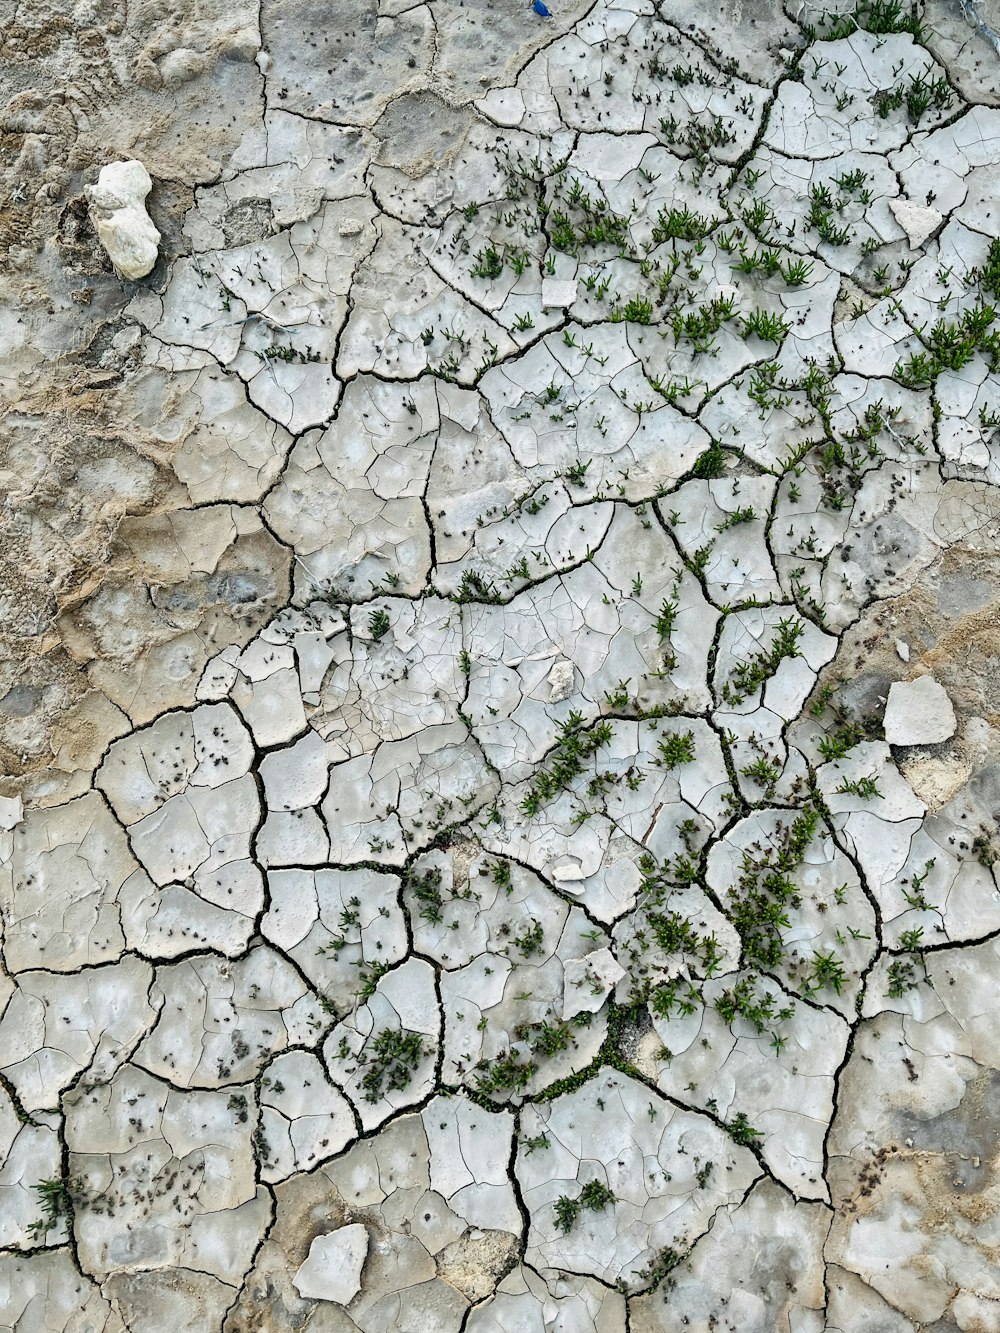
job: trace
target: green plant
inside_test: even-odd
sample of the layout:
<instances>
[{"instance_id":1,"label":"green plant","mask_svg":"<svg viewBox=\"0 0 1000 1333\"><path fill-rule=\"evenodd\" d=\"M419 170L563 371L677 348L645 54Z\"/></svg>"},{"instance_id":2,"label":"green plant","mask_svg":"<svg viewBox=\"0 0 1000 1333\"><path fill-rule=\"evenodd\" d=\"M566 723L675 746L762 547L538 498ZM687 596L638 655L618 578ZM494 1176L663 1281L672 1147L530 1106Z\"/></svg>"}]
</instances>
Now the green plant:
<instances>
[{"instance_id":1,"label":"green plant","mask_svg":"<svg viewBox=\"0 0 1000 1333\"><path fill-rule=\"evenodd\" d=\"M810 992L830 987L839 995L842 991L846 978L843 965L833 952L823 953L816 951L813 955L810 980L807 987Z\"/></svg>"},{"instance_id":2,"label":"green plant","mask_svg":"<svg viewBox=\"0 0 1000 1333\"><path fill-rule=\"evenodd\" d=\"M725 451L718 443L713 441L712 445L699 456L691 470L691 475L696 478L705 480L718 479L724 475L727 456Z\"/></svg>"},{"instance_id":3,"label":"green plant","mask_svg":"<svg viewBox=\"0 0 1000 1333\"><path fill-rule=\"evenodd\" d=\"M817 231L822 241L834 246L842 246L848 244L851 238L851 229L847 226L838 226L834 221L834 213L843 206L843 200L835 203L828 186L815 183L810 187L810 205L806 220L808 227Z\"/></svg>"},{"instance_id":4,"label":"green plant","mask_svg":"<svg viewBox=\"0 0 1000 1333\"><path fill-rule=\"evenodd\" d=\"M776 992L758 988L759 977L752 973L739 978L734 985L721 993L716 999L715 1006L723 1020L731 1025L738 1017L752 1025L759 1034L766 1031L769 1024L782 1021L791 1016L791 1008L778 1006Z\"/></svg>"},{"instance_id":5,"label":"green plant","mask_svg":"<svg viewBox=\"0 0 1000 1333\"><path fill-rule=\"evenodd\" d=\"M994 238L989 243L986 260L983 266L972 275L978 282L987 295L995 301L1000 302L1000 238Z\"/></svg>"},{"instance_id":6,"label":"green plant","mask_svg":"<svg viewBox=\"0 0 1000 1333\"><path fill-rule=\"evenodd\" d=\"M873 103L877 114L883 119L905 104L908 120L917 125L928 110L945 110L952 105L953 93L945 78L930 79L928 68L889 89L876 93Z\"/></svg>"},{"instance_id":7,"label":"green plant","mask_svg":"<svg viewBox=\"0 0 1000 1333\"><path fill-rule=\"evenodd\" d=\"M917 6L912 3L907 4L902 0L861 0L854 10L860 25L876 35L909 32L916 43L922 43L924 34L916 14Z\"/></svg>"},{"instance_id":8,"label":"green plant","mask_svg":"<svg viewBox=\"0 0 1000 1333\"><path fill-rule=\"evenodd\" d=\"M519 1041L528 1041L533 1052L550 1058L574 1045L572 1030L568 1024L557 1020L556 1022L519 1025L515 1028L515 1034Z\"/></svg>"},{"instance_id":9,"label":"green plant","mask_svg":"<svg viewBox=\"0 0 1000 1333\"><path fill-rule=\"evenodd\" d=\"M770 232L772 224L776 219L767 201L763 199L756 199L741 210L741 218L748 230L758 235ZM771 271L777 271L776 267Z\"/></svg>"},{"instance_id":10,"label":"green plant","mask_svg":"<svg viewBox=\"0 0 1000 1333\"><path fill-rule=\"evenodd\" d=\"M714 539L708 543L694 550L691 554L688 561L689 567L694 574L700 577L705 574L714 545Z\"/></svg>"},{"instance_id":11,"label":"green plant","mask_svg":"<svg viewBox=\"0 0 1000 1333\"><path fill-rule=\"evenodd\" d=\"M538 813L542 806L570 786L574 779L584 771L586 764L601 747L609 743L613 734L612 725L606 721L597 722L588 728L584 726L580 712L571 712L560 728L558 737L549 757L549 762L535 777L521 803L520 809L529 816Z\"/></svg>"},{"instance_id":12,"label":"green plant","mask_svg":"<svg viewBox=\"0 0 1000 1333\"><path fill-rule=\"evenodd\" d=\"M72 1192L76 1182L59 1177L39 1181L31 1187L38 1194L43 1216L28 1225L34 1239L44 1241L49 1231L57 1227L64 1218L71 1219L73 1212L73 1201Z\"/></svg>"},{"instance_id":13,"label":"green plant","mask_svg":"<svg viewBox=\"0 0 1000 1333\"><path fill-rule=\"evenodd\" d=\"M790 925L789 911L801 905L801 895L794 877L819 824L820 815L817 808L810 804L800 811L790 823L781 822L767 845L755 852L745 851L739 877L729 892L729 916L741 939L745 961L751 966L770 969L778 965L785 954L784 932ZM745 997L738 983L731 992L733 1002Z\"/></svg>"},{"instance_id":14,"label":"green plant","mask_svg":"<svg viewBox=\"0 0 1000 1333\"><path fill-rule=\"evenodd\" d=\"M654 761L657 765L665 768L669 771L683 764L692 762L695 758L695 748L694 733L690 730L684 733L671 733L660 739L658 746L658 758Z\"/></svg>"},{"instance_id":15,"label":"green plant","mask_svg":"<svg viewBox=\"0 0 1000 1333\"><path fill-rule=\"evenodd\" d=\"M880 90L873 99L873 104L876 114L883 119L888 118L892 111L897 110L902 106L904 97L904 88L901 83L894 88L885 90Z\"/></svg>"},{"instance_id":16,"label":"green plant","mask_svg":"<svg viewBox=\"0 0 1000 1333\"><path fill-rule=\"evenodd\" d=\"M798 644L804 625L802 621L789 617L780 620L770 646L764 651L751 655L744 661L737 664L722 692L724 702L731 705L737 705L758 691L777 671L782 661L800 655Z\"/></svg>"},{"instance_id":17,"label":"green plant","mask_svg":"<svg viewBox=\"0 0 1000 1333\"><path fill-rule=\"evenodd\" d=\"M761 755L754 762L747 765L740 770L741 775L750 778L761 786L768 795L772 793L782 772L781 766L775 761L767 759L766 756Z\"/></svg>"},{"instance_id":18,"label":"green plant","mask_svg":"<svg viewBox=\"0 0 1000 1333\"><path fill-rule=\"evenodd\" d=\"M659 638L661 642L668 640L674 627L680 604L676 593L672 597L663 599L654 623Z\"/></svg>"},{"instance_id":19,"label":"green plant","mask_svg":"<svg viewBox=\"0 0 1000 1333\"><path fill-rule=\"evenodd\" d=\"M508 895L512 892L512 879L510 862L498 860L493 862L490 868L493 883L499 888L503 888Z\"/></svg>"},{"instance_id":20,"label":"green plant","mask_svg":"<svg viewBox=\"0 0 1000 1333\"><path fill-rule=\"evenodd\" d=\"M511 943L518 949L525 958L533 956L541 952L543 945L543 927L539 921L532 919L526 926L521 935L512 937Z\"/></svg>"},{"instance_id":21,"label":"green plant","mask_svg":"<svg viewBox=\"0 0 1000 1333\"><path fill-rule=\"evenodd\" d=\"M706 170L712 149L734 142L736 137L734 132L725 125L721 116L702 115L692 119L682 127L674 116L669 115L660 119L659 128L667 142L683 156L691 156L701 170Z\"/></svg>"},{"instance_id":22,"label":"green plant","mask_svg":"<svg viewBox=\"0 0 1000 1333\"><path fill-rule=\"evenodd\" d=\"M368 628L371 639L375 642L380 641L390 629L391 623L388 614L382 607L371 612L368 619Z\"/></svg>"},{"instance_id":23,"label":"green plant","mask_svg":"<svg viewBox=\"0 0 1000 1333\"><path fill-rule=\"evenodd\" d=\"M855 780L844 779L835 790L836 794L851 794L865 800L869 800L875 797L883 797L875 779L869 776L865 776Z\"/></svg>"},{"instance_id":24,"label":"green plant","mask_svg":"<svg viewBox=\"0 0 1000 1333\"><path fill-rule=\"evenodd\" d=\"M687 1256L670 1245L659 1250L653 1260L643 1270L633 1270L633 1275L653 1290L665 1282L668 1290L677 1284L669 1276Z\"/></svg>"},{"instance_id":25,"label":"green plant","mask_svg":"<svg viewBox=\"0 0 1000 1333\"><path fill-rule=\"evenodd\" d=\"M762 249L751 252L741 246L740 251L740 260L733 267L739 272L749 275L761 269L766 277L771 277L781 270L781 260L779 251L771 248Z\"/></svg>"},{"instance_id":26,"label":"green plant","mask_svg":"<svg viewBox=\"0 0 1000 1333\"><path fill-rule=\"evenodd\" d=\"M867 172L859 168L849 172L844 172L839 176L832 179L842 193L848 194L856 192L863 188L868 178Z\"/></svg>"},{"instance_id":27,"label":"green plant","mask_svg":"<svg viewBox=\"0 0 1000 1333\"><path fill-rule=\"evenodd\" d=\"M494 247L488 247L476 253L476 261L470 271L472 276L494 280L502 275L504 264L503 258Z\"/></svg>"},{"instance_id":28,"label":"green plant","mask_svg":"<svg viewBox=\"0 0 1000 1333\"><path fill-rule=\"evenodd\" d=\"M726 515L725 519L716 526L716 531L723 532L739 525L751 522L756 520L757 515L752 506L740 507Z\"/></svg>"},{"instance_id":29,"label":"green plant","mask_svg":"<svg viewBox=\"0 0 1000 1333\"><path fill-rule=\"evenodd\" d=\"M630 700L629 689L630 680L621 680L613 691L605 691L605 703L611 711L619 712L628 707Z\"/></svg>"},{"instance_id":30,"label":"green plant","mask_svg":"<svg viewBox=\"0 0 1000 1333\"><path fill-rule=\"evenodd\" d=\"M914 964L911 958L897 958L889 966L887 974L887 993L889 998L897 999L902 997L909 991L916 988L917 982Z\"/></svg>"},{"instance_id":31,"label":"green plant","mask_svg":"<svg viewBox=\"0 0 1000 1333\"><path fill-rule=\"evenodd\" d=\"M817 749L824 760L832 761L844 758L852 748L864 738L864 729L856 724L847 724L821 737L817 743Z\"/></svg>"},{"instance_id":32,"label":"green plant","mask_svg":"<svg viewBox=\"0 0 1000 1333\"><path fill-rule=\"evenodd\" d=\"M849 36L860 27L878 35L909 32L917 44L923 40L923 33L920 22L916 14L916 6L903 0L861 0L847 13L824 12L819 25L805 24L804 30L808 40L834 41Z\"/></svg>"},{"instance_id":33,"label":"green plant","mask_svg":"<svg viewBox=\"0 0 1000 1333\"><path fill-rule=\"evenodd\" d=\"M361 1081L365 1101L374 1104L387 1093L404 1089L410 1083L413 1073L427 1053L423 1036L414 1030L386 1028L367 1043L363 1055L357 1063L367 1065Z\"/></svg>"},{"instance_id":34,"label":"green plant","mask_svg":"<svg viewBox=\"0 0 1000 1333\"><path fill-rule=\"evenodd\" d=\"M791 326L782 316L757 309L747 316L743 316L743 337L753 335L764 341L780 343L788 332Z\"/></svg>"},{"instance_id":35,"label":"green plant","mask_svg":"<svg viewBox=\"0 0 1000 1333\"><path fill-rule=\"evenodd\" d=\"M524 1147L527 1155L539 1150L547 1149L551 1147L551 1142L546 1134L544 1133L534 1137L529 1137L521 1141Z\"/></svg>"},{"instance_id":36,"label":"green plant","mask_svg":"<svg viewBox=\"0 0 1000 1333\"><path fill-rule=\"evenodd\" d=\"M611 322L632 322L647 325L652 322L653 310L652 302L644 297L637 296L629 299L623 306L615 306L611 312Z\"/></svg>"},{"instance_id":37,"label":"green plant","mask_svg":"<svg viewBox=\"0 0 1000 1333\"><path fill-rule=\"evenodd\" d=\"M242 1094L234 1094L229 1097L227 1104L227 1109L231 1111L235 1112L235 1118L237 1123L247 1123L249 1116L248 1105L246 1096Z\"/></svg>"},{"instance_id":38,"label":"green plant","mask_svg":"<svg viewBox=\"0 0 1000 1333\"><path fill-rule=\"evenodd\" d=\"M792 401L791 396L783 393L774 393L775 387L780 384L783 389L786 383L778 378L779 366L777 361L772 360L757 366L751 374L748 395L757 405L762 420L770 409L787 407Z\"/></svg>"},{"instance_id":39,"label":"green plant","mask_svg":"<svg viewBox=\"0 0 1000 1333\"><path fill-rule=\"evenodd\" d=\"M638 937L644 942L646 931L667 959L684 955L686 971L699 973L702 978L709 978L717 971L722 955L715 933L703 933L694 920L659 904L663 902L662 895L656 894L644 908L644 921ZM649 991L647 998L653 1012L662 1017L668 1016L675 1007L683 1009L684 992L671 984L678 978L673 979ZM673 865L665 864L655 871L656 879L647 878L643 883L647 889L657 886L665 887L671 879L687 880L687 874L678 875L676 860Z\"/></svg>"},{"instance_id":40,"label":"green plant","mask_svg":"<svg viewBox=\"0 0 1000 1333\"><path fill-rule=\"evenodd\" d=\"M925 325L916 331L926 351L912 355L904 362L897 363L893 375L910 389L930 386L943 370L957 371L972 361L978 352L986 355L991 372L1000 367L1000 336L991 329L997 315L993 306L977 304L962 312L957 321L939 320L927 333Z\"/></svg>"},{"instance_id":41,"label":"green plant","mask_svg":"<svg viewBox=\"0 0 1000 1333\"><path fill-rule=\"evenodd\" d=\"M467 569L463 571L458 592L454 595L455 601L462 603L477 602L489 604L499 604L502 599L493 581L477 571Z\"/></svg>"},{"instance_id":42,"label":"green plant","mask_svg":"<svg viewBox=\"0 0 1000 1333\"><path fill-rule=\"evenodd\" d=\"M747 1117L743 1112L738 1112L726 1126L730 1135L737 1144L749 1148L756 1148L763 1138L763 1134L751 1125Z\"/></svg>"},{"instance_id":43,"label":"green plant","mask_svg":"<svg viewBox=\"0 0 1000 1333\"><path fill-rule=\"evenodd\" d=\"M616 1202L616 1197L612 1191L600 1181L593 1180L584 1185L578 1198L574 1199L564 1195L559 1197L554 1204L554 1219L557 1227L564 1234L569 1234L576 1222L583 1206L593 1211L600 1211L609 1203Z\"/></svg>"},{"instance_id":44,"label":"green plant","mask_svg":"<svg viewBox=\"0 0 1000 1333\"><path fill-rule=\"evenodd\" d=\"M558 1197L554 1204L554 1218L557 1228L564 1234L569 1234L576 1222L580 1209L579 1201L564 1195Z\"/></svg>"},{"instance_id":45,"label":"green plant","mask_svg":"<svg viewBox=\"0 0 1000 1333\"><path fill-rule=\"evenodd\" d=\"M696 353L712 353L716 348L715 335L725 323L735 317L735 296L715 296L705 305L692 312L684 313L675 311L671 317L671 329L676 343L689 342Z\"/></svg>"},{"instance_id":46,"label":"green plant","mask_svg":"<svg viewBox=\"0 0 1000 1333\"><path fill-rule=\"evenodd\" d=\"M986 831L982 831L973 838L972 848L980 865L986 868L990 868L996 863L998 856Z\"/></svg>"},{"instance_id":47,"label":"green plant","mask_svg":"<svg viewBox=\"0 0 1000 1333\"><path fill-rule=\"evenodd\" d=\"M926 861L922 872L913 874L911 878L911 886L909 890L903 889L903 896L908 905L919 910L926 910L931 907L923 891L923 885L936 862L936 858L931 858Z\"/></svg>"},{"instance_id":48,"label":"green plant","mask_svg":"<svg viewBox=\"0 0 1000 1333\"><path fill-rule=\"evenodd\" d=\"M487 1094L497 1092L509 1091L520 1092L526 1088L536 1068L531 1062L522 1062L512 1054L505 1054L487 1062L483 1061L478 1064L476 1080L478 1090Z\"/></svg>"},{"instance_id":49,"label":"green plant","mask_svg":"<svg viewBox=\"0 0 1000 1333\"><path fill-rule=\"evenodd\" d=\"M439 868L433 867L422 873L416 873L411 869L404 878L403 887L412 894L420 908L420 917L433 924L441 923L444 898L441 890L442 872Z\"/></svg>"},{"instance_id":50,"label":"green plant","mask_svg":"<svg viewBox=\"0 0 1000 1333\"><path fill-rule=\"evenodd\" d=\"M586 1183L581 1190L580 1202L591 1211L602 1211L608 1204L616 1202L616 1196L608 1187L598 1180L594 1179Z\"/></svg>"},{"instance_id":51,"label":"green plant","mask_svg":"<svg viewBox=\"0 0 1000 1333\"><path fill-rule=\"evenodd\" d=\"M389 964L375 960L372 964L358 963L361 982L361 988L359 992L359 998L362 1003L370 998L376 991L379 979L389 970Z\"/></svg>"},{"instance_id":52,"label":"green plant","mask_svg":"<svg viewBox=\"0 0 1000 1333\"><path fill-rule=\"evenodd\" d=\"M658 244L668 240L680 240L688 242L697 242L710 234L715 224L709 219L691 211L686 204L681 208L660 209L652 231L653 240Z\"/></svg>"}]
</instances>

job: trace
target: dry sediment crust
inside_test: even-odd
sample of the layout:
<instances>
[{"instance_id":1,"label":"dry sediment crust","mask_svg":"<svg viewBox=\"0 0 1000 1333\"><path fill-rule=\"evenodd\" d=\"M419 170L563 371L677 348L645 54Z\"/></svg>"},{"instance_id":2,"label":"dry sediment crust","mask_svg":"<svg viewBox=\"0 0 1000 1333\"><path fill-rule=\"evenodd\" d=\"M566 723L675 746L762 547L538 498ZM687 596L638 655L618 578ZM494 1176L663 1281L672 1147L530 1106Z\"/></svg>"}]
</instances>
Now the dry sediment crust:
<instances>
[{"instance_id":1,"label":"dry sediment crust","mask_svg":"<svg viewBox=\"0 0 1000 1333\"><path fill-rule=\"evenodd\" d=\"M853 9L740 2L517 5L200 4L14 7L0 33L0 1325L18 1332L518 1333L526 1329L868 1333L1000 1327L997 1251L1000 716L996 707L1000 489L1000 25L993 0L863 0ZM118 203L94 188L127 165L148 210L141 263L117 249Z\"/></svg>"}]
</instances>

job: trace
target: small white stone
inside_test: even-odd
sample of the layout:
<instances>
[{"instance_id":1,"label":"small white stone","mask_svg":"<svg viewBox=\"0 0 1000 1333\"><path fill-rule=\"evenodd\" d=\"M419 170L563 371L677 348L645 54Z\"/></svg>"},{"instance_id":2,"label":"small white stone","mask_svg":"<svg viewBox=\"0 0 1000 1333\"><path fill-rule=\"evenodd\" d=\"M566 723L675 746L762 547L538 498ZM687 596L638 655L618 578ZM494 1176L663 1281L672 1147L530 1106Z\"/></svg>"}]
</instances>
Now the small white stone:
<instances>
[{"instance_id":1,"label":"small white stone","mask_svg":"<svg viewBox=\"0 0 1000 1333\"><path fill-rule=\"evenodd\" d=\"M361 1286L361 1274L368 1251L368 1232L362 1224L352 1224L315 1238L311 1245L308 1256L293 1278L293 1283L302 1298L328 1301L345 1306L358 1294Z\"/></svg>"},{"instance_id":2,"label":"small white stone","mask_svg":"<svg viewBox=\"0 0 1000 1333\"><path fill-rule=\"evenodd\" d=\"M564 964L563 1021L567 1021L582 1012L597 1013L609 993L625 975L625 971L608 948L604 948L593 952L580 959L569 959Z\"/></svg>"},{"instance_id":3,"label":"small white stone","mask_svg":"<svg viewBox=\"0 0 1000 1333\"><path fill-rule=\"evenodd\" d=\"M895 639L895 649L900 659L905 662L909 662L910 658L910 648L903 640Z\"/></svg>"},{"instance_id":4,"label":"small white stone","mask_svg":"<svg viewBox=\"0 0 1000 1333\"><path fill-rule=\"evenodd\" d=\"M549 703L557 703L563 701L572 693L574 681L574 668L571 662L562 658L553 664L546 679L550 689Z\"/></svg>"},{"instance_id":5,"label":"small white stone","mask_svg":"<svg viewBox=\"0 0 1000 1333\"><path fill-rule=\"evenodd\" d=\"M552 868L552 878L558 883L563 883L582 880L586 877L579 862L571 861L561 863Z\"/></svg>"},{"instance_id":6,"label":"small white stone","mask_svg":"<svg viewBox=\"0 0 1000 1333\"><path fill-rule=\"evenodd\" d=\"M944 219L942 214L935 209L918 205L907 199L894 199L889 201L889 205L897 222L909 239L911 250L919 248L941 225Z\"/></svg>"},{"instance_id":7,"label":"small white stone","mask_svg":"<svg viewBox=\"0 0 1000 1333\"><path fill-rule=\"evenodd\" d=\"M570 307L577 298L577 291L578 285L575 279L542 278L542 304L544 309L564 309Z\"/></svg>"},{"instance_id":8,"label":"small white stone","mask_svg":"<svg viewBox=\"0 0 1000 1333\"><path fill-rule=\"evenodd\" d=\"M84 188L98 238L108 254L118 276L131 279L141 278L151 271L157 259L160 234L146 212L145 200L153 184L145 166L137 160L110 163L101 169L97 185Z\"/></svg>"},{"instance_id":9,"label":"small white stone","mask_svg":"<svg viewBox=\"0 0 1000 1333\"><path fill-rule=\"evenodd\" d=\"M929 674L910 682L894 682L890 689L884 717L885 740L891 745L909 746L940 743L954 735L957 724L954 709L944 688Z\"/></svg>"}]
</instances>

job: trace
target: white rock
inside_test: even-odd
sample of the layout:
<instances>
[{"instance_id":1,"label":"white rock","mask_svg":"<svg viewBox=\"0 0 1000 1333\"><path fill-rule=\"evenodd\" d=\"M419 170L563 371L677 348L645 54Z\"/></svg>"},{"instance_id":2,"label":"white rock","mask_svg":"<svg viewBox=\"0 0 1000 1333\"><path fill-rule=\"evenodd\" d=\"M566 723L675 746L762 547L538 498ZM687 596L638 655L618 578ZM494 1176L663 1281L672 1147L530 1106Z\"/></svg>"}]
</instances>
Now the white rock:
<instances>
[{"instance_id":1,"label":"white rock","mask_svg":"<svg viewBox=\"0 0 1000 1333\"><path fill-rule=\"evenodd\" d=\"M908 746L943 742L954 735L957 723L953 706L944 688L929 674L910 682L896 682L891 686L884 717L885 740L891 745Z\"/></svg>"},{"instance_id":2,"label":"white rock","mask_svg":"<svg viewBox=\"0 0 1000 1333\"><path fill-rule=\"evenodd\" d=\"M608 948L604 948L590 953L583 958L567 960L564 964L563 1021L567 1021L582 1012L596 1013L600 1010L607 995L625 975L625 971Z\"/></svg>"},{"instance_id":3,"label":"white rock","mask_svg":"<svg viewBox=\"0 0 1000 1333\"><path fill-rule=\"evenodd\" d=\"M905 662L909 662L910 658L910 650L908 645L903 640L896 639L894 645L897 653L900 659Z\"/></svg>"},{"instance_id":4,"label":"white rock","mask_svg":"<svg viewBox=\"0 0 1000 1333\"><path fill-rule=\"evenodd\" d=\"M574 681L574 668L572 662L562 659L553 664L546 679L550 689L549 703L557 703L563 701L572 693Z\"/></svg>"},{"instance_id":5,"label":"white rock","mask_svg":"<svg viewBox=\"0 0 1000 1333\"><path fill-rule=\"evenodd\" d=\"M575 301L577 297L577 280L571 279L543 278L542 283L542 304L544 309L564 309L570 307Z\"/></svg>"},{"instance_id":6,"label":"white rock","mask_svg":"<svg viewBox=\"0 0 1000 1333\"><path fill-rule=\"evenodd\" d=\"M897 222L909 239L911 250L919 248L941 225L944 219L942 214L935 209L918 205L907 199L894 199L889 201L889 205Z\"/></svg>"},{"instance_id":7,"label":"white rock","mask_svg":"<svg viewBox=\"0 0 1000 1333\"><path fill-rule=\"evenodd\" d=\"M368 1234L364 1225L355 1223L314 1238L307 1258L293 1278L293 1283L302 1298L329 1301L346 1306L359 1292L361 1285L361 1274L368 1250Z\"/></svg>"},{"instance_id":8,"label":"white rock","mask_svg":"<svg viewBox=\"0 0 1000 1333\"><path fill-rule=\"evenodd\" d=\"M147 275L156 263L160 234L146 212L145 200L152 186L151 178L143 164L136 160L110 163L101 169L97 185L84 188L91 214L99 239L107 252L119 277L137 279Z\"/></svg>"}]
</instances>

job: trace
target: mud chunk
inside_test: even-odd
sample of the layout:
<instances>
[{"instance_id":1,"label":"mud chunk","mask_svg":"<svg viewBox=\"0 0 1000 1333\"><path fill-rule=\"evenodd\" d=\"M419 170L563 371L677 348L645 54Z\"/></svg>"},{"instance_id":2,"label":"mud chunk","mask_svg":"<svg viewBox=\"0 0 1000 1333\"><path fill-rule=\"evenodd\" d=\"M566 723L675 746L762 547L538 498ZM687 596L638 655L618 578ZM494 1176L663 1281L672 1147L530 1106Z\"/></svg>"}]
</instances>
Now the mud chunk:
<instances>
[{"instance_id":1,"label":"mud chunk","mask_svg":"<svg viewBox=\"0 0 1000 1333\"><path fill-rule=\"evenodd\" d=\"M907 746L938 743L948 740L956 731L956 718L953 706L944 688L929 674L911 682L896 682L891 686L884 718L885 737L888 744Z\"/></svg>"},{"instance_id":2,"label":"mud chunk","mask_svg":"<svg viewBox=\"0 0 1000 1333\"><path fill-rule=\"evenodd\" d=\"M332 1301L346 1306L360 1290L362 1269L368 1252L368 1233L362 1224L352 1224L315 1238L311 1245L308 1257L295 1276L294 1285L302 1297Z\"/></svg>"}]
</instances>

